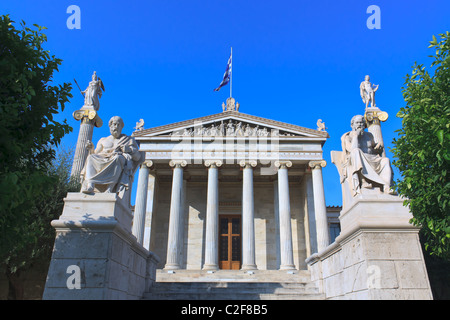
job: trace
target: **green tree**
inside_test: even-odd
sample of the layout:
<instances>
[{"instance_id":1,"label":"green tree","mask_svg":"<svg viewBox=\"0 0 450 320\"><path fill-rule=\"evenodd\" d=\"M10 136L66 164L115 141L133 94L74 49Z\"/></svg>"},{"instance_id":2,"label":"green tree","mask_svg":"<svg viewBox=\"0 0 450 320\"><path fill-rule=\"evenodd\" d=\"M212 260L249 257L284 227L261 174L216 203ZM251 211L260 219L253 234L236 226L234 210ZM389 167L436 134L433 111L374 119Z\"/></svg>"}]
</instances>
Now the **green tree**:
<instances>
[{"instance_id":1,"label":"green tree","mask_svg":"<svg viewBox=\"0 0 450 320\"><path fill-rule=\"evenodd\" d=\"M55 150L64 135L73 130L64 120L61 124L54 119L54 115L63 110L66 103L71 96L71 84L52 85L53 73L57 71L62 60L50 55L49 51L44 50L43 45L47 40L47 36L41 32L46 28L35 25L33 29L26 27L22 20L21 29L16 29L8 15L0 16L0 261L4 261L10 254L10 249L22 242L27 243L36 237L27 233L28 225L35 204L47 194L56 180L55 176L48 175L49 166L55 157Z\"/></svg>"},{"instance_id":2,"label":"green tree","mask_svg":"<svg viewBox=\"0 0 450 320\"><path fill-rule=\"evenodd\" d=\"M450 259L450 184L449 180L450 162L450 31L440 35L439 41L434 35L429 47L436 54L429 56L433 59L429 73L423 65L416 62L413 68L412 75L407 75L404 87L402 89L406 106L400 109L396 117L402 118L402 128L398 131L398 139L394 139L392 151L395 159L393 163L399 170L402 176L401 180L396 181L395 187L399 194L406 197L405 205L409 205L413 217L411 221L415 226L420 226L425 249L432 255L445 259Z\"/></svg>"},{"instance_id":3,"label":"green tree","mask_svg":"<svg viewBox=\"0 0 450 320\"><path fill-rule=\"evenodd\" d=\"M68 192L76 192L80 190L80 183L71 178L71 168L73 157L73 150L60 148L55 158L51 163L47 170L46 174L54 180L54 183L48 186L46 194L35 202L29 213L22 222L24 226L22 230L25 236L23 237L12 246L3 262L5 269L6 275L9 281L9 299L22 299L24 294L24 285L21 279L21 274L25 273L32 268L37 267L42 270L47 270L49 265L56 233L50 223L61 215L64 204L63 200L66 196ZM45 281L46 272L43 276Z\"/></svg>"}]
</instances>

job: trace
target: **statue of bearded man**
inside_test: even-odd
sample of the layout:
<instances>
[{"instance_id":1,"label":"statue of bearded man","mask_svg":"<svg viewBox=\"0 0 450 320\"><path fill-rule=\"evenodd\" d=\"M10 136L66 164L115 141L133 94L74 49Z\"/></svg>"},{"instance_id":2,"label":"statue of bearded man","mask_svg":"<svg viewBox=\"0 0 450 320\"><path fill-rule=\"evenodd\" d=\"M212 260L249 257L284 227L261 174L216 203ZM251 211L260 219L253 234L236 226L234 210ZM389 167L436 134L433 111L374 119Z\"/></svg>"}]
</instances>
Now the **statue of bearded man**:
<instances>
[{"instance_id":1,"label":"statue of bearded man","mask_svg":"<svg viewBox=\"0 0 450 320\"><path fill-rule=\"evenodd\" d=\"M361 115L357 115L352 118L351 123L352 131L345 133L341 139L343 151L345 152L345 161L343 165L343 170L344 174L341 178L341 183L348 178L353 197L361 193L361 188L372 188L378 186L382 189L384 193L392 194L394 192L390 189L392 178L392 169L390 166L390 160L386 157L382 156L383 147L380 143L376 143L372 134L369 132L364 131L365 127L364 117Z\"/></svg>"},{"instance_id":2,"label":"statue of bearded man","mask_svg":"<svg viewBox=\"0 0 450 320\"><path fill-rule=\"evenodd\" d=\"M139 148L134 138L121 133L124 126L123 120L117 116L113 116L109 122L109 126L111 135L100 139L94 151L94 144L89 141L87 147L91 151L87 158L85 166L80 175L85 178L80 192L89 194L95 192L121 192L130 188L130 181L141 159Z\"/></svg>"}]
</instances>

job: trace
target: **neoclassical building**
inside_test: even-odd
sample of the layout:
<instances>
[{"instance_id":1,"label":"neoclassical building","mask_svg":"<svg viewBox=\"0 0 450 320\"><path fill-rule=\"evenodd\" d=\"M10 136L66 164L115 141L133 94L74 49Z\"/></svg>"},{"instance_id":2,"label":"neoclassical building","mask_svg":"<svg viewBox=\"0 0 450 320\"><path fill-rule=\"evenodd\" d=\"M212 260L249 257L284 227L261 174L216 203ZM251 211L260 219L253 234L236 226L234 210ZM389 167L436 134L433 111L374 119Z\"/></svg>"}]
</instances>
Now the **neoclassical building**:
<instances>
[{"instance_id":1,"label":"neoclassical building","mask_svg":"<svg viewBox=\"0 0 450 320\"><path fill-rule=\"evenodd\" d=\"M216 270L220 269L243 270L307 270L306 260L311 254L329 246L330 234L325 202L322 169L327 164L323 159L323 146L329 136L323 129L314 130L239 112L239 105L233 98L229 98L222 112L204 117L136 131L133 135L146 158L139 170L133 229L138 241L160 258L158 269Z\"/></svg>"},{"instance_id":2,"label":"neoclassical building","mask_svg":"<svg viewBox=\"0 0 450 320\"><path fill-rule=\"evenodd\" d=\"M198 118L146 129L140 120L132 137L121 133L123 122L118 116L109 121L111 136L101 139L95 150L86 151L94 126L102 125L94 106L85 105L73 115L81 121L73 172L81 172L88 187L67 195L62 215L51 223L57 232L43 299L221 299L433 299L418 234L419 228L410 224L411 213L390 187L391 172L389 159L385 157L380 121L387 121L387 114L376 107L373 100L375 89L366 79L360 89L366 108L364 115L354 115L350 122L352 130L341 135L342 151L331 151L331 160L339 173L343 199L343 207L326 207L322 171L326 163L323 159L323 145L329 137L320 119L316 130L242 113L239 105L231 96L222 106L222 112ZM130 203L132 179L138 169L135 207L133 213Z\"/></svg>"}]
</instances>

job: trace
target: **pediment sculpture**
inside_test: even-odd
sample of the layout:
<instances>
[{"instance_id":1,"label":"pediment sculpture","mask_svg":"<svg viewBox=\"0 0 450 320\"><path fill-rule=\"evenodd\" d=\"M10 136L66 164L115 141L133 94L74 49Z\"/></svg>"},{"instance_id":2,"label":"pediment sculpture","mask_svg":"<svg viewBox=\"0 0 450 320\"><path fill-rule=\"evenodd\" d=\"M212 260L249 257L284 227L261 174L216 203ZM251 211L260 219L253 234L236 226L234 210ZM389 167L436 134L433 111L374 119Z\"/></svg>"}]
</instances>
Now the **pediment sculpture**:
<instances>
[{"instance_id":1,"label":"pediment sculpture","mask_svg":"<svg viewBox=\"0 0 450 320\"><path fill-rule=\"evenodd\" d=\"M218 136L249 137L259 137L282 136L294 136L294 134L263 126L243 122L232 119L227 120L205 125L197 125L192 127L176 130L170 133L171 136L212 136L210 137Z\"/></svg>"}]
</instances>

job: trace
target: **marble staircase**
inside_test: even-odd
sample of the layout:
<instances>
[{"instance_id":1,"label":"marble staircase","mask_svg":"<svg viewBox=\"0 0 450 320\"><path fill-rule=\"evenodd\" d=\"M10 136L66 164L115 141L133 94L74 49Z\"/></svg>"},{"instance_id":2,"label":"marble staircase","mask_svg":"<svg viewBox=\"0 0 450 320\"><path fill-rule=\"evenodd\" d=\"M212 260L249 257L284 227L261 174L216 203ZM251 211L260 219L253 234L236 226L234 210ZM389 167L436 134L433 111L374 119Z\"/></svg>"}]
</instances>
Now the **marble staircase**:
<instances>
[{"instance_id":1,"label":"marble staircase","mask_svg":"<svg viewBox=\"0 0 450 320\"><path fill-rule=\"evenodd\" d=\"M157 270L156 281L150 290L144 295L144 299L149 300L319 300L324 299L324 295L320 293L318 288L310 280L310 272L305 270L284 271L274 270L262 270L246 271L238 270L234 271L230 270L205 271L193 270L177 270L171 271Z\"/></svg>"}]
</instances>

